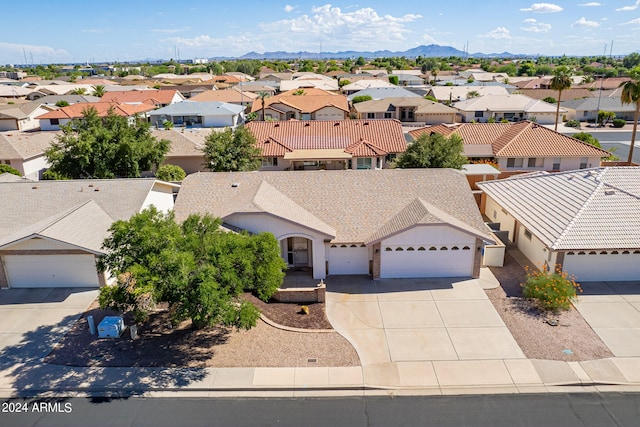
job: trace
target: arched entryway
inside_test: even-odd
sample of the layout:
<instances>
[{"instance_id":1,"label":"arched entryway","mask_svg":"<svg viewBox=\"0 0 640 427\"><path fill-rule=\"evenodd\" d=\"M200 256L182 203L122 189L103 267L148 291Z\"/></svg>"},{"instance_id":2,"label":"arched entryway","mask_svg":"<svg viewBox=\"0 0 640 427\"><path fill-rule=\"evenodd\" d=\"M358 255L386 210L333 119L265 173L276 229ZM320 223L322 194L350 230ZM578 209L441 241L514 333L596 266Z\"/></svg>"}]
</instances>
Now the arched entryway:
<instances>
[{"instance_id":1,"label":"arched entryway","mask_svg":"<svg viewBox=\"0 0 640 427\"><path fill-rule=\"evenodd\" d=\"M313 247L311 239L301 236L289 236L280 240L281 251L281 255L287 264L290 271L299 272L307 272L312 273L313 267Z\"/></svg>"}]
</instances>

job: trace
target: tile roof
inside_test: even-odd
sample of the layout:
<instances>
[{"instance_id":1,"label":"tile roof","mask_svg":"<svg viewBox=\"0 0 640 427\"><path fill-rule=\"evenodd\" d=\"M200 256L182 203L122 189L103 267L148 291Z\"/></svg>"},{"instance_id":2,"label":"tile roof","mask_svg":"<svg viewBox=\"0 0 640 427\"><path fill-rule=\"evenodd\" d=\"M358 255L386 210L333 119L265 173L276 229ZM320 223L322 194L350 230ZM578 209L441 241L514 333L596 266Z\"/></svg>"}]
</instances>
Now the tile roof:
<instances>
[{"instance_id":1,"label":"tile roof","mask_svg":"<svg viewBox=\"0 0 640 427\"><path fill-rule=\"evenodd\" d=\"M201 93L190 98L190 101L197 102L209 102L214 101L232 103L238 103L243 102L247 103L256 99L259 96L251 92L243 91L241 94L239 90L229 89L225 89L223 90L209 90Z\"/></svg>"},{"instance_id":2,"label":"tile roof","mask_svg":"<svg viewBox=\"0 0 640 427\"><path fill-rule=\"evenodd\" d=\"M506 95L509 93L504 86L499 86L492 85L488 86L435 86L430 89L430 91L435 98L442 101L446 101L451 100L455 101L469 98L468 94L473 91L477 92L479 96L490 94L495 95Z\"/></svg>"},{"instance_id":3,"label":"tile roof","mask_svg":"<svg viewBox=\"0 0 640 427\"><path fill-rule=\"evenodd\" d=\"M575 88L573 87L568 89L563 90L561 100L571 100L585 98L598 97L598 91L592 91L585 88ZM519 92L531 98L542 100L549 97L557 99L559 91L551 89L520 89Z\"/></svg>"},{"instance_id":4,"label":"tile roof","mask_svg":"<svg viewBox=\"0 0 640 427\"><path fill-rule=\"evenodd\" d=\"M480 188L503 207L552 250L640 249L640 167L605 167L549 174L519 175L507 179L477 183Z\"/></svg>"},{"instance_id":5,"label":"tile roof","mask_svg":"<svg viewBox=\"0 0 640 427\"><path fill-rule=\"evenodd\" d=\"M178 91L172 90L159 89L157 90L139 90L117 91L106 92L101 98L101 102L113 102L122 104L141 103L157 106L170 104ZM182 100L183 96L179 96Z\"/></svg>"},{"instance_id":6,"label":"tile roof","mask_svg":"<svg viewBox=\"0 0 640 427\"><path fill-rule=\"evenodd\" d=\"M373 100L382 99L392 97L419 97L421 96L401 87L394 86L392 87L373 87L361 90L352 94L347 97L350 102L354 97L359 96L371 96Z\"/></svg>"},{"instance_id":7,"label":"tile roof","mask_svg":"<svg viewBox=\"0 0 640 427\"><path fill-rule=\"evenodd\" d=\"M609 153L569 136L559 133L530 121L523 121L514 123L466 123L454 126L438 125L409 131L409 135L415 139L424 133L436 132L448 136L455 132L463 138L465 155L472 156L472 152L477 153L478 149L472 146L483 145L491 149L492 154L496 157L608 157Z\"/></svg>"},{"instance_id":8,"label":"tile roof","mask_svg":"<svg viewBox=\"0 0 640 427\"><path fill-rule=\"evenodd\" d=\"M239 114L245 109L242 106L224 102L202 102L185 101L181 102L178 102L156 110L150 114L154 116L167 115L182 115L205 116L226 116Z\"/></svg>"},{"instance_id":9,"label":"tile roof","mask_svg":"<svg viewBox=\"0 0 640 427\"><path fill-rule=\"evenodd\" d=\"M68 119L81 118L85 110L91 108L95 109L100 117L106 117L111 109L117 116L129 117L156 109L153 105L143 104L122 104L103 102L97 102L95 103L78 103L67 106L54 111L49 112L38 117L38 119Z\"/></svg>"},{"instance_id":10,"label":"tile roof","mask_svg":"<svg viewBox=\"0 0 640 427\"><path fill-rule=\"evenodd\" d=\"M465 176L458 171L447 169L388 169L372 171L329 171L271 172L198 173L189 175L183 182L175 204L176 217L180 222L192 213L209 213L226 219L234 213L256 212L256 199L262 211L319 230L333 237L333 242L363 242L379 230L381 226L396 216L411 203L418 198L437 209L441 221L445 215L478 235L490 240Z\"/></svg>"},{"instance_id":11,"label":"tile roof","mask_svg":"<svg viewBox=\"0 0 640 427\"><path fill-rule=\"evenodd\" d=\"M595 111L599 108L606 111L625 112L631 112L635 111L635 104L622 104L621 99L618 95L617 97L603 97L599 98L597 97L578 99L567 101L561 101L561 105L562 107L578 111Z\"/></svg>"},{"instance_id":12,"label":"tile roof","mask_svg":"<svg viewBox=\"0 0 640 427\"><path fill-rule=\"evenodd\" d=\"M356 152L354 144L364 141L369 148L362 147L358 149L367 150L375 148L388 153L398 153L406 150L406 143L400 122L396 120L349 120L327 121L280 121L270 122L256 121L250 122L246 126L256 138L258 146L263 152L263 156L279 156L285 152L300 149L332 149L339 148L346 149L350 147Z\"/></svg>"},{"instance_id":13,"label":"tile roof","mask_svg":"<svg viewBox=\"0 0 640 427\"><path fill-rule=\"evenodd\" d=\"M324 90L313 88L307 88L302 95L295 95L295 89L278 95L265 98L265 108L270 107L277 107L277 104L284 104L299 111L301 113L311 113L328 106L332 106L347 112L349 111L347 98L343 95L328 92ZM261 111L262 107L262 100L258 98L253 101L251 112Z\"/></svg>"},{"instance_id":14,"label":"tile roof","mask_svg":"<svg viewBox=\"0 0 640 427\"><path fill-rule=\"evenodd\" d=\"M384 99L364 101L354 104L353 108L360 113L375 112L384 112L389 111L394 107L417 107L416 113L425 114L455 114L459 111L443 104L419 97L389 97Z\"/></svg>"},{"instance_id":15,"label":"tile roof","mask_svg":"<svg viewBox=\"0 0 640 427\"><path fill-rule=\"evenodd\" d=\"M462 111L504 111L508 112L519 111L523 111L529 113L556 113L556 106L537 99L533 99L521 94L497 95L486 95L457 102L452 106Z\"/></svg>"}]
</instances>

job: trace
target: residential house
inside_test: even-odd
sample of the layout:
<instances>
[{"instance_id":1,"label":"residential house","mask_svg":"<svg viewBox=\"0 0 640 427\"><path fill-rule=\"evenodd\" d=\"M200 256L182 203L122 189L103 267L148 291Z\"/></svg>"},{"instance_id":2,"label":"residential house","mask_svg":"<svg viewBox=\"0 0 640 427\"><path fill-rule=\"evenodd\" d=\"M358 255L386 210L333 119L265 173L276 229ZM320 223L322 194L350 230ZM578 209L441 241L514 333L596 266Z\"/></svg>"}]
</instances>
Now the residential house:
<instances>
[{"instance_id":1,"label":"residential house","mask_svg":"<svg viewBox=\"0 0 640 427\"><path fill-rule=\"evenodd\" d=\"M242 106L223 102L204 102L184 101L167 106L153 111L149 114L152 125L162 128L165 121L171 122L176 126L199 127L234 127L244 123L244 109Z\"/></svg>"},{"instance_id":2,"label":"residential house","mask_svg":"<svg viewBox=\"0 0 640 427\"><path fill-rule=\"evenodd\" d=\"M607 151L602 150L584 142L529 121L524 121L516 123L466 123L449 126L441 125L427 127L410 131L409 135L416 140L421 134L438 133L447 136L458 134L463 140L464 155L473 160L490 160L495 161L501 171L507 172L528 171L562 171L578 169L583 169L600 166L601 159L610 155Z\"/></svg>"},{"instance_id":3,"label":"residential house","mask_svg":"<svg viewBox=\"0 0 640 427\"><path fill-rule=\"evenodd\" d=\"M133 105L142 104L147 104L159 108L179 102L185 101L185 97L177 90L171 90L160 89L156 90L143 90L113 91L105 93L101 98L101 102L111 102L121 104L129 104Z\"/></svg>"},{"instance_id":4,"label":"residential house","mask_svg":"<svg viewBox=\"0 0 640 427\"><path fill-rule=\"evenodd\" d=\"M18 86L12 85L0 84L0 98L17 99L21 99L25 98L34 91L33 90L25 87Z\"/></svg>"},{"instance_id":5,"label":"residential house","mask_svg":"<svg viewBox=\"0 0 640 427\"><path fill-rule=\"evenodd\" d=\"M598 96L598 92L583 88L578 88L572 87L562 91L561 101L567 101ZM558 90L548 89L519 89L518 92L519 93L534 99L545 100L543 99L552 98L557 101L558 94Z\"/></svg>"},{"instance_id":6,"label":"residential house","mask_svg":"<svg viewBox=\"0 0 640 427\"><path fill-rule=\"evenodd\" d=\"M349 112L347 97L340 94L328 92L324 90L312 88L292 90L272 97L268 97L264 99L264 113L267 120L288 120L292 119L301 120L340 120L348 118ZM256 112L261 120L263 99L257 98L253 102L251 112Z\"/></svg>"},{"instance_id":7,"label":"residential house","mask_svg":"<svg viewBox=\"0 0 640 427\"><path fill-rule=\"evenodd\" d=\"M459 110L463 118L463 122L486 122L490 119L494 119L500 121L504 119L509 121L530 120L535 121L541 124L555 124L556 105L550 104L543 101L530 98L524 95L516 94L508 95L486 95L454 103L453 107ZM560 107L560 114L567 113L566 109Z\"/></svg>"},{"instance_id":8,"label":"residential house","mask_svg":"<svg viewBox=\"0 0 640 427\"><path fill-rule=\"evenodd\" d=\"M500 225L500 229L508 232L509 238L532 263L540 268L560 269L573 276L580 282L589 281L640 281L640 167L607 167L563 172L551 174L543 173L521 175L506 179L487 182L478 184L486 194L485 215Z\"/></svg>"},{"instance_id":9,"label":"residential house","mask_svg":"<svg viewBox=\"0 0 640 427\"><path fill-rule=\"evenodd\" d=\"M602 96L604 97L595 97L571 100L572 101L561 101L561 107L567 111L566 116L567 120L590 121L597 121L598 111L603 111L614 112L617 118L633 122L634 118L635 104L622 104L620 96L612 97Z\"/></svg>"},{"instance_id":10,"label":"residential house","mask_svg":"<svg viewBox=\"0 0 640 427\"><path fill-rule=\"evenodd\" d=\"M398 86L421 86L425 84L425 79L419 76L411 74L398 74L394 73L394 75L398 77Z\"/></svg>"},{"instance_id":11,"label":"residential house","mask_svg":"<svg viewBox=\"0 0 640 427\"><path fill-rule=\"evenodd\" d=\"M151 134L159 140L164 139L168 140L171 144L168 152L165 157L163 164L171 164L179 166L188 174L194 173L207 170L203 149L206 141L206 137L210 135L213 130L208 128L170 129L169 130L152 128Z\"/></svg>"},{"instance_id":12,"label":"residential house","mask_svg":"<svg viewBox=\"0 0 640 427\"><path fill-rule=\"evenodd\" d=\"M235 230L245 230L251 233L271 232L280 243L282 257L291 270L306 271L316 279L339 275L368 274L373 278L478 277L481 264L483 244L492 240L478 210L464 175L452 169L389 169L364 174L351 171L306 171L295 175L285 172L202 173L190 175L184 180L175 205L176 220L181 221L195 213L213 215L222 219L223 225Z\"/></svg>"},{"instance_id":13,"label":"residential house","mask_svg":"<svg viewBox=\"0 0 640 427\"><path fill-rule=\"evenodd\" d=\"M458 122L458 111L443 104L419 97L409 97L405 98L387 98L379 100L372 100L360 102L353 105L352 109L356 117L360 119L396 119L402 122L416 122L428 124L451 123Z\"/></svg>"},{"instance_id":14,"label":"residential house","mask_svg":"<svg viewBox=\"0 0 640 427\"><path fill-rule=\"evenodd\" d=\"M245 106L245 108L251 106L252 104L259 96L251 92L241 92L232 88L221 90L212 90L203 92L190 98L191 101L196 102L221 102Z\"/></svg>"},{"instance_id":15,"label":"residential house","mask_svg":"<svg viewBox=\"0 0 640 427\"><path fill-rule=\"evenodd\" d=\"M54 109L38 102L26 102L28 103L10 104L4 104L0 105L0 131L23 131L37 129L40 127L40 121L36 118Z\"/></svg>"},{"instance_id":16,"label":"residential house","mask_svg":"<svg viewBox=\"0 0 640 427\"><path fill-rule=\"evenodd\" d=\"M434 98L439 102L443 103L447 102L451 103L486 95L508 95L509 93L504 86L472 86L465 85L461 86L433 86L428 90L427 95Z\"/></svg>"},{"instance_id":17,"label":"residential house","mask_svg":"<svg viewBox=\"0 0 640 427\"><path fill-rule=\"evenodd\" d=\"M106 285L111 278L96 270L96 258L104 254L103 241L109 234L109 228L115 220L127 220L133 215L152 205L164 212L173 209L174 193L179 186L151 179L113 179L109 180L72 180L29 182L0 182L0 197L3 201L3 219L0 223L0 287L22 288L73 287L98 287Z\"/></svg>"},{"instance_id":18,"label":"residential house","mask_svg":"<svg viewBox=\"0 0 640 427\"><path fill-rule=\"evenodd\" d=\"M37 102L46 105L53 106L62 101L67 102L68 104L100 102L100 98L95 96L87 95L50 95L38 98Z\"/></svg>"},{"instance_id":19,"label":"residential house","mask_svg":"<svg viewBox=\"0 0 640 427\"><path fill-rule=\"evenodd\" d=\"M54 82L56 83L34 85L30 94L26 95L28 100L33 101L48 95L69 95L74 93L72 92L83 91L85 94L90 95L94 92L94 86L90 84L77 84L65 82Z\"/></svg>"},{"instance_id":20,"label":"residential house","mask_svg":"<svg viewBox=\"0 0 640 427\"><path fill-rule=\"evenodd\" d=\"M189 99L199 94L207 91L214 90L218 89L215 84L205 83L198 83L200 84L184 85L172 85L162 86L162 90L175 90L180 92L185 99Z\"/></svg>"},{"instance_id":21,"label":"residential house","mask_svg":"<svg viewBox=\"0 0 640 427\"><path fill-rule=\"evenodd\" d=\"M0 164L6 164L17 170L25 177L31 180L39 180L42 174L49 166L44 156L45 150L49 148L51 144L59 133L57 132L4 132L0 134Z\"/></svg>"},{"instance_id":22,"label":"residential house","mask_svg":"<svg viewBox=\"0 0 640 427\"><path fill-rule=\"evenodd\" d=\"M68 123L74 119L82 118L85 113L88 109L94 109L97 113L99 117L106 117L111 112L117 116L127 117L131 123L137 118L146 118L149 112L155 109L154 105L146 104L122 104L103 102L95 103L76 103L47 113L37 117L40 121L40 128L44 131L55 130L59 130L61 125Z\"/></svg>"},{"instance_id":23,"label":"residential house","mask_svg":"<svg viewBox=\"0 0 640 427\"><path fill-rule=\"evenodd\" d=\"M293 80L284 80L280 81L280 92L286 92L291 90L315 88L327 91L333 91L337 92L339 89L338 81L329 77L312 73L307 73L309 74L301 75Z\"/></svg>"},{"instance_id":24,"label":"residential house","mask_svg":"<svg viewBox=\"0 0 640 427\"><path fill-rule=\"evenodd\" d=\"M368 88L381 88L398 87L387 81L389 80L374 78L367 78L365 79L360 79L345 85L341 89L342 93L346 95L350 95Z\"/></svg>"},{"instance_id":25,"label":"residential house","mask_svg":"<svg viewBox=\"0 0 640 427\"><path fill-rule=\"evenodd\" d=\"M372 100L376 100L388 98L399 98L418 97L422 97L415 93L403 88L396 86L392 86L390 87L372 87L365 89L359 91L351 94L347 97L350 102L352 101L354 97L366 96L370 96Z\"/></svg>"},{"instance_id":26,"label":"residential house","mask_svg":"<svg viewBox=\"0 0 640 427\"><path fill-rule=\"evenodd\" d=\"M387 167L387 162L400 153L406 151L406 141L399 120L375 120L302 121L265 122L253 121L248 123L247 127L254 136L261 151L262 163L262 170L367 169L381 169Z\"/></svg>"}]
</instances>

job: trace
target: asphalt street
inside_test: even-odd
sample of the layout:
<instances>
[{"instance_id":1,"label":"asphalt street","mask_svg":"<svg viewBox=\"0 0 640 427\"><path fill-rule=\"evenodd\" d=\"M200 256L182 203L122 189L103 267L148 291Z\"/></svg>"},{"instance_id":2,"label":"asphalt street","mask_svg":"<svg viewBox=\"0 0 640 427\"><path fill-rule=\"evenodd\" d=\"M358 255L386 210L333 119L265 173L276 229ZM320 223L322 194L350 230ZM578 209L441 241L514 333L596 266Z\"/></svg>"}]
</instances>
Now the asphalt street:
<instances>
[{"instance_id":1,"label":"asphalt street","mask_svg":"<svg viewBox=\"0 0 640 427\"><path fill-rule=\"evenodd\" d=\"M2 400L0 423L3 427L21 426L92 426L213 426L354 426L422 426L461 427L468 426L577 427L640 426L640 394L610 393L548 393L546 394L399 397L392 396L309 398L163 398L83 398L35 400Z\"/></svg>"}]
</instances>

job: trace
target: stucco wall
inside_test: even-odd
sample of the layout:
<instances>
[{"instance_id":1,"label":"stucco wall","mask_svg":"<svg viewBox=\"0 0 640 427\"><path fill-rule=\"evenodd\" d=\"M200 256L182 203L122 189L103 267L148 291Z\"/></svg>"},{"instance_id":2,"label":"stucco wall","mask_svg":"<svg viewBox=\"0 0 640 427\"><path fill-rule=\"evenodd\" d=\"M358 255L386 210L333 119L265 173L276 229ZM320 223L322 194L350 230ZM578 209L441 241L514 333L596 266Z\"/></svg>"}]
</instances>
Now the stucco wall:
<instances>
[{"instance_id":1,"label":"stucco wall","mask_svg":"<svg viewBox=\"0 0 640 427\"><path fill-rule=\"evenodd\" d=\"M505 211L501 207L497 202L487 195L486 198L486 202L484 214L493 222L497 222L500 223L500 230L505 231L509 231L509 239L512 243L514 241L515 219Z\"/></svg>"}]
</instances>

